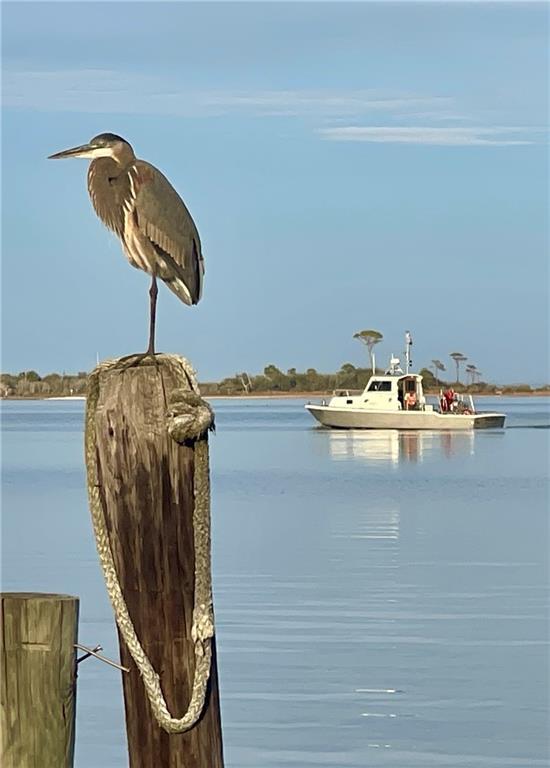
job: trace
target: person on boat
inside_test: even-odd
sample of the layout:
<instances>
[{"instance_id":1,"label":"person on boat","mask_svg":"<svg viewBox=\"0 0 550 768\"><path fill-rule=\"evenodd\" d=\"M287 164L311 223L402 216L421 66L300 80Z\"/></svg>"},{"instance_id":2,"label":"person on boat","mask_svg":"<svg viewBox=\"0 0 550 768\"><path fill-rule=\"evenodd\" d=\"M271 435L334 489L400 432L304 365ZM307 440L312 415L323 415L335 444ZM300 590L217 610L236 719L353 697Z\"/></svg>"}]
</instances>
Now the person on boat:
<instances>
[{"instance_id":1,"label":"person on boat","mask_svg":"<svg viewBox=\"0 0 550 768\"><path fill-rule=\"evenodd\" d=\"M455 405L455 393L451 386L449 389L444 392L445 406L444 410L447 412L453 412Z\"/></svg>"},{"instance_id":2,"label":"person on boat","mask_svg":"<svg viewBox=\"0 0 550 768\"><path fill-rule=\"evenodd\" d=\"M410 410L415 408L417 403L417 399L416 392L410 391L405 394L405 409Z\"/></svg>"}]
</instances>

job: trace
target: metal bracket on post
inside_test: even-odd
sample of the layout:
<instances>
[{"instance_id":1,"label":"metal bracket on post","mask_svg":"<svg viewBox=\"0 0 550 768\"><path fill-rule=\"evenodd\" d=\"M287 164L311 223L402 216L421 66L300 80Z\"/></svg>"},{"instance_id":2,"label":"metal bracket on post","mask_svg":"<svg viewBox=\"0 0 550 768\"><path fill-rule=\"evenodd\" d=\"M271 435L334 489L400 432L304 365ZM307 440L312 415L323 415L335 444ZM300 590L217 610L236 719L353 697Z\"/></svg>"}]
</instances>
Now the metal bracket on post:
<instances>
[{"instance_id":1,"label":"metal bracket on post","mask_svg":"<svg viewBox=\"0 0 550 768\"><path fill-rule=\"evenodd\" d=\"M78 664L91 656L92 656L102 661L107 664L125 672L129 672L129 669L99 654L98 651L103 650L102 645L97 645L93 649L78 643L73 646L80 650L85 651L84 655L77 659L76 663Z\"/></svg>"}]
</instances>

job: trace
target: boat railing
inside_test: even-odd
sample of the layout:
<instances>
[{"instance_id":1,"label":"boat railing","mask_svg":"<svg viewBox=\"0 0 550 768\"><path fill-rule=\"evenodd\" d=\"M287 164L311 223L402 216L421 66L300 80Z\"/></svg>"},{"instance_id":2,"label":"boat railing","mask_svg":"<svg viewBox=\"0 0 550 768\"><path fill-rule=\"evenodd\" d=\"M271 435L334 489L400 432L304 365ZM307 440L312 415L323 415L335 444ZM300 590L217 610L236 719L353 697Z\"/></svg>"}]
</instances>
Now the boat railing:
<instances>
[{"instance_id":1,"label":"boat railing","mask_svg":"<svg viewBox=\"0 0 550 768\"><path fill-rule=\"evenodd\" d=\"M453 399L450 403L446 400L445 395L442 390L440 390L439 399L439 412L443 414L453 413L456 414L475 414L476 410L473 398L471 393L453 393ZM446 403L445 407L442 406Z\"/></svg>"}]
</instances>

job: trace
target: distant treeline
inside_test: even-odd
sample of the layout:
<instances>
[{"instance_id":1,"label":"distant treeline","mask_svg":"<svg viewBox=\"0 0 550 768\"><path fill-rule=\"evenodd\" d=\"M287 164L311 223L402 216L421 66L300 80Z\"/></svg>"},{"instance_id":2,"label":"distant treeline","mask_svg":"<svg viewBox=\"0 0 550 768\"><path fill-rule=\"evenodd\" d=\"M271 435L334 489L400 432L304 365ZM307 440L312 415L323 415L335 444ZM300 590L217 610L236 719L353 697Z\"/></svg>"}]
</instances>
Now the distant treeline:
<instances>
[{"instance_id":1,"label":"distant treeline","mask_svg":"<svg viewBox=\"0 0 550 768\"><path fill-rule=\"evenodd\" d=\"M41 397L86 395L88 372L79 372L75 374L68 374L50 373L42 378L34 369L16 374L0 374L0 397Z\"/></svg>"},{"instance_id":2,"label":"distant treeline","mask_svg":"<svg viewBox=\"0 0 550 768\"><path fill-rule=\"evenodd\" d=\"M228 395L290 393L326 393L337 389L354 390L363 390L371 373L370 368L359 368L349 363L344 363L336 373L320 373L313 368L309 368L303 373L292 367L285 372L271 364L265 367L262 374L250 375L246 372L238 373L219 382L204 382L200 384L203 395ZM0 397L41 397L86 395L88 372L80 372L76 374L52 373L42 377L34 370L13 374L0 374ZM424 377L424 387L426 391L437 391L441 388L452 386L459 391L484 394L498 393L528 393L536 391L550 391L549 386L536 389L527 384L501 386L485 382L478 382L468 385L436 379L433 372L424 367L419 373ZM376 373L384 373L380 369Z\"/></svg>"},{"instance_id":3,"label":"distant treeline","mask_svg":"<svg viewBox=\"0 0 550 768\"><path fill-rule=\"evenodd\" d=\"M262 374L250 376L247 372L238 373L217 383L208 382L201 385L201 391L206 395L281 393L303 392L308 393L326 393L337 389L354 390L362 390L372 374L371 368L361 368L345 362L336 373L323 374L310 367L303 373L292 367L285 372L272 364L265 367ZM467 385L459 382L450 382L440 379L436 379L433 372L427 368L422 368L419 373L423 376L425 390L438 392L440 388L452 386L458 391L475 393L522 392L528 393L535 391L529 384L500 386L482 381ZM377 374L383 374L383 370L377 369ZM540 388L546 391L548 387Z\"/></svg>"}]
</instances>

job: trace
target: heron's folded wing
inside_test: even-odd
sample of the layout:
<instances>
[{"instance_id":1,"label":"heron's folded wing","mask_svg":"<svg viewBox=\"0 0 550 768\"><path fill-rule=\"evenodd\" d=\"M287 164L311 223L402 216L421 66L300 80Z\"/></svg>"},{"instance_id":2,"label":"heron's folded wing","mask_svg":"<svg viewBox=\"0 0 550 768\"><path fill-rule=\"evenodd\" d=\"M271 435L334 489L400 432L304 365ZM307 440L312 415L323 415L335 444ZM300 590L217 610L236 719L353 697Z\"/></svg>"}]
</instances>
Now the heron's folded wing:
<instances>
[{"instance_id":1,"label":"heron's folded wing","mask_svg":"<svg viewBox=\"0 0 550 768\"><path fill-rule=\"evenodd\" d=\"M161 276L175 292L184 300L177 288L177 281L182 281L189 295L189 303L196 304L201 297L204 266L199 235L193 219L183 201L162 173L152 166L139 160L136 164L136 175L134 211L139 229L156 247L157 254L165 266L165 275Z\"/></svg>"}]
</instances>

